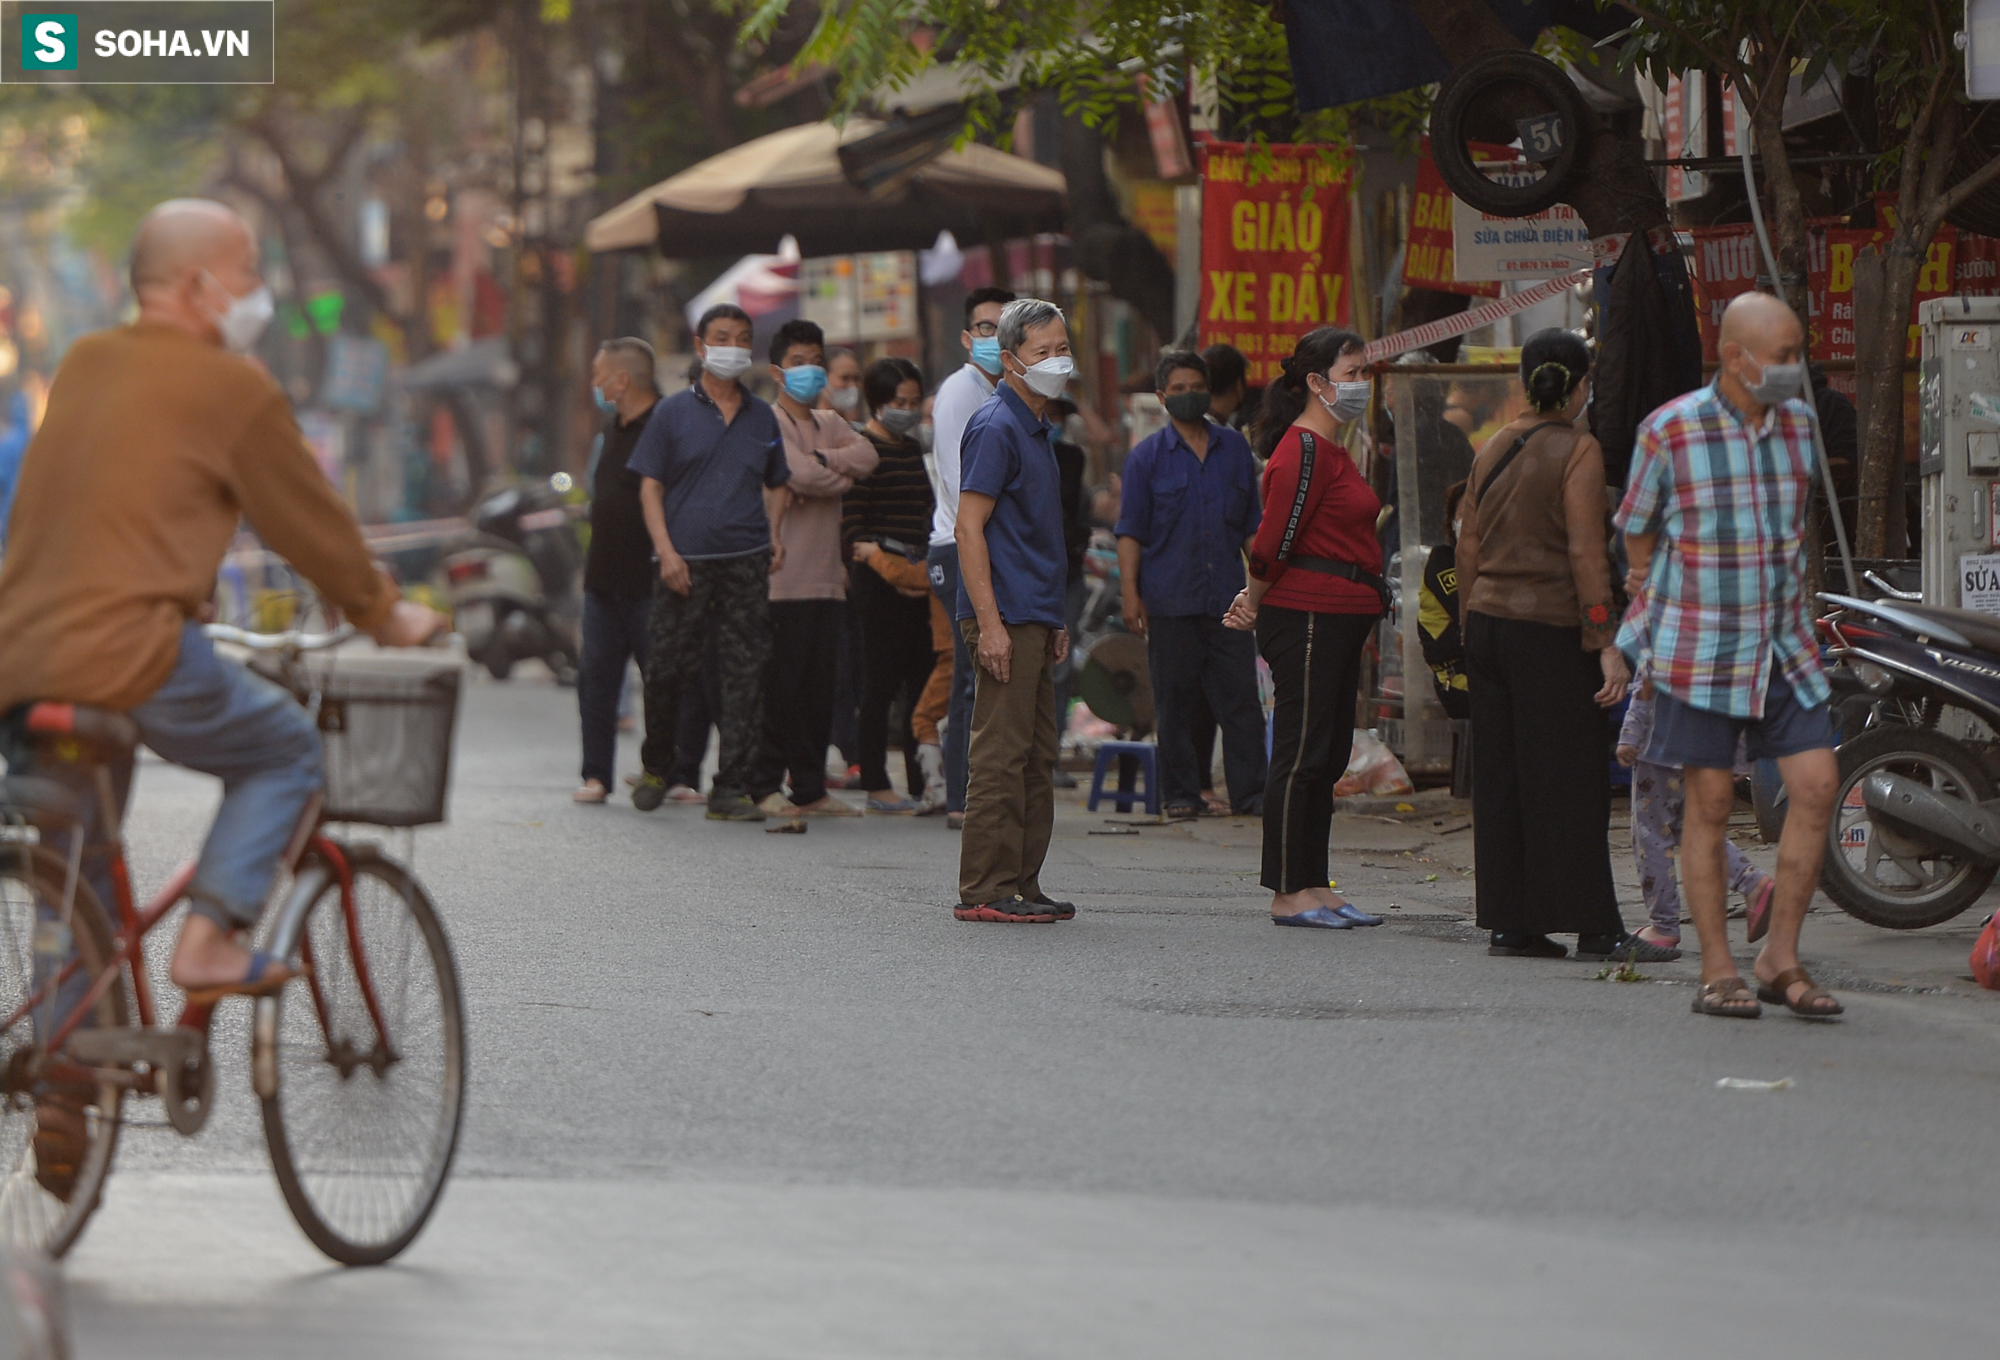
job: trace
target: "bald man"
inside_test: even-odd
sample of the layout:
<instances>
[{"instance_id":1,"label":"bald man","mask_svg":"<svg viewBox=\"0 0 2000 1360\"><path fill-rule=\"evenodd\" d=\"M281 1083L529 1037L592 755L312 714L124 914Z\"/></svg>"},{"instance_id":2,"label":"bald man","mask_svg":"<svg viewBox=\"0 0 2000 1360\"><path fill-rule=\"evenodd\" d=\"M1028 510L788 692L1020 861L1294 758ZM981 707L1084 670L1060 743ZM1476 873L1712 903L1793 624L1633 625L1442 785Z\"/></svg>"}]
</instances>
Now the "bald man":
<instances>
[{"instance_id":1,"label":"bald man","mask_svg":"<svg viewBox=\"0 0 2000 1360\"><path fill-rule=\"evenodd\" d=\"M1703 982L1692 1009L1705 1015L1756 1018L1764 1001L1814 1020L1837 1016L1844 1008L1799 965L1797 946L1804 915L1817 883L1837 782L1829 686L1821 670L1804 585L1804 545L1815 460L1813 421L1799 397L1806 383L1804 327L1784 301L1753 292L1734 299L1723 315L1715 382L1662 406L1642 424L1618 524L1626 536L1631 604L1618 639L1627 655L1650 662L1656 718L1644 761L1684 770L1685 809L1680 858L1682 884L1701 942ZM1728 944L1723 843L1734 794L1733 771L1739 735L1752 758L1775 758L1790 798L1771 902L1748 919L1748 939L1764 941L1754 967L1756 993L1739 976Z\"/></svg>"},{"instance_id":2,"label":"bald man","mask_svg":"<svg viewBox=\"0 0 2000 1360\"><path fill-rule=\"evenodd\" d=\"M262 368L244 358L273 312L250 230L226 205L177 199L149 213L134 240L130 279L140 307L134 323L77 340L54 377L44 419L25 456L0 591L0 743L18 774L29 754L19 724L32 700L68 701L128 713L146 744L167 760L222 777L225 795L189 891L192 909L173 956L170 978L194 1000L275 990L292 972L283 961L252 955L241 936L255 923L285 850L322 781L318 737L304 710L285 692L217 655L199 625L226 550L243 516L357 626L388 645L420 644L445 624L433 611L405 601L373 564L352 515L323 475L301 437L285 395ZM110 886L97 865L93 880L108 909ZM129 760L114 774L122 797L132 773ZM73 770L48 769L50 777L88 778Z\"/></svg>"}]
</instances>

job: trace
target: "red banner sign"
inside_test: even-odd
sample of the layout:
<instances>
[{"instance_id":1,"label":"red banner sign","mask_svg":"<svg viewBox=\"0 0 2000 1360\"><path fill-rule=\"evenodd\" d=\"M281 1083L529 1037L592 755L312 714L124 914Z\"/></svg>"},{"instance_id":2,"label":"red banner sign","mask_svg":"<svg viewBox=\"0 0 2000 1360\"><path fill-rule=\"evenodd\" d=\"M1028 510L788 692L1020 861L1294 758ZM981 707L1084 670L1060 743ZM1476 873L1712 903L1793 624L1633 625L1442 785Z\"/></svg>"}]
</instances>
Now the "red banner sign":
<instances>
[{"instance_id":1,"label":"red banner sign","mask_svg":"<svg viewBox=\"0 0 2000 1360\"><path fill-rule=\"evenodd\" d=\"M1853 279L1853 262L1857 252L1870 245L1884 251L1892 233L1886 229L1858 229L1813 224L1808 237L1809 353L1813 360L1852 359L1855 353ZM1722 311L1732 298L1755 288L1758 276L1765 272L1759 245L1750 224L1694 228L1693 279L1705 359L1714 363ZM1939 230L1919 277L1915 302L1956 294L1980 296L2000 294L2000 240L1960 233L1947 225ZM1917 335L1913 310L1908 354L1916 355Z\"/></svg>"},{"instance_id":2,"label":"red banner sign","mask_svg":"<svg viewBox=\"0 0 2000 1360\"><path fill-rule=\"evenodd\" d=\"M1349 290L1349 180L1346 172L1313 146L1273 145L1253 149L1237 143L1207 143L1203 160L1203 223L1199 337L1202 345L1229 343L1245 354L1251 386L1268 384L1303 335L1325 324L1347 324L1351 313Z\"/></svg>"},{"instance_id":3,"label":"red banner sign","mask_svg":"<svg viewBox=\"0 0 2000 1360\"><path fill-rule=\"evenodd\" d=\"M1453 241L1454 198L1439 173L1426 143L1418 160L1402 281L1405 286L1484 297L1500 296L1500 285L1496 282L1459 282L1456 277Z\"/></svg>"}]
</instances>

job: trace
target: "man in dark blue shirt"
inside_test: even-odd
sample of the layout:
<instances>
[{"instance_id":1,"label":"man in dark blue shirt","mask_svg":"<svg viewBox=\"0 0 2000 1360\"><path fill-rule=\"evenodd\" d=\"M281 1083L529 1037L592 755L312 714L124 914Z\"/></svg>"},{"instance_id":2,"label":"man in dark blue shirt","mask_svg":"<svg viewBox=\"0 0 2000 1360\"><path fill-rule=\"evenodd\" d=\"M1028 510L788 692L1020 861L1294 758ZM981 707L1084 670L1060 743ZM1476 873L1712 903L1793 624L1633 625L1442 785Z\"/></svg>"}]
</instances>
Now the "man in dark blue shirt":
<instances>
[{"instance_id":1,"label":"man in dark blue shirt","mask_svg":"<svg viewBox=\"0 0 2000 1360\"><path fill-rule=\"evenodd\" d=\"M1054 827L1053 775L1058 752L1052 667L1068 655L1069 636L1063 622L1066 567L1059 466L1053 447L1055 428L1045 415L1049 401L1065 389L1075 368L1063 315L1052 303L1024 298L1005 305L998 324L1003 380L965 426L955 535L960 573L956 618L977 666L961 859L959 920L1046 923L1074 916L1074 907L1043 894L1038 878Z\"/></svg>"},{"instance_id":2,"label":"man in dark blue shirt","mask_svg":"<svg viewBox=\"0 0 2000 1360\"><path fill-rule=\"evenodd\" d=\"M751 363L752 328L747 313L722 303L705 313L696 328L695 347L703 369L695 384L656 406L627 465L641 476L640 503L659 566L651 617L651 658L646 669L644 771L632 794L635 807L650 812L663 802L677 757L676 734L682 697L698 681L709 634L715 632L720 766L710 788L708 817L719 820L764 821L749 793L762 732L762 682L771 642L767 578L782 566L783 550L779 534L788 500L789 469L774 411L737 381Z\"/></svg>"},{"instance_id":3,"label":"man in dark blue shirt","mask_svg":"<svg viewBox=\"0 0 2000 1360\"><path fill-rule=\"evenodd\" d=\"M1193 352L1171 352L1160 358L1155 385L1171 423L1134 447L1124 463L1121 513L1117 527L1124 622L1128 630L1147 639L1166 807L1169 818L1195 817L1202 808L1201 777L1213 753L1195 745L1204 706L1223 731L1225 774L1233 812L1252 816L1261 810L1266 765L1253 636L1223 627L1221 620L1245 582L1243 556L1261 521L1255 462L1243 436L1206 418L1210 398L1205 360Z\"/></svg>"}]
</instances>

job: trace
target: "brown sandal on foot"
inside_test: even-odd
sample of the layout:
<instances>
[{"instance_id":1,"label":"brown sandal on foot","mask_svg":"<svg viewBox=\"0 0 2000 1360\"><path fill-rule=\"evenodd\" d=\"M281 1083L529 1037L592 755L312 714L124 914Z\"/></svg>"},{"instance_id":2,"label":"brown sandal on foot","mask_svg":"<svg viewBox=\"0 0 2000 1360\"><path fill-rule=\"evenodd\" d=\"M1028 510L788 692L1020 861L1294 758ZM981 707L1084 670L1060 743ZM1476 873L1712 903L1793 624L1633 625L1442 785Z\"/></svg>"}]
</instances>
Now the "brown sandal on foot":
<instances>
[{"instance_id":1,"label":"brown sandal on foot","mask_svg":"<svg viewBox=\"0 0 2000 1360\"><path fill-rule=\"evenodd\" d=\"M1761 1014L1761 1005L1739 975L1702 984L1690 1007L1694 1013L1727 1018L1758 1018Z\"/></svg>"},{"instance_id":2,"label":"brown sandal on foot","mask_svg":"<svg viewBox=\"0 0 2000 1360\"><path fill-rule=\"evenodd\" d=\"M1763 1001L1775 1005L1783 1005L1795 1015L1810 1019L1830 1019L1844 1014L1844 1006L1817 984L1802 966L1796 966L1782 972L1768 982L1759 981L1758 996ZM1803 982L1806 988L1795 1001L1789 995L1790 986Z\"/></svg>"}]
</instances>

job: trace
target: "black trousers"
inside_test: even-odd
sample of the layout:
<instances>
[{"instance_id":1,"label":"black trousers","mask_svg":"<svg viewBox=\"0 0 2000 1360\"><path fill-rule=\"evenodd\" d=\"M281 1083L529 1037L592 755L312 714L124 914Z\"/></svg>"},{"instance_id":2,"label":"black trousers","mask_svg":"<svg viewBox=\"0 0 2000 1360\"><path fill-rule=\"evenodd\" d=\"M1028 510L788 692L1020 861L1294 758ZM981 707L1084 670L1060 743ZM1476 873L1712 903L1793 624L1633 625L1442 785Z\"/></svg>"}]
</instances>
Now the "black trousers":
<instances>
[{"instance_id":1,"label":"black trousers","mask_svg":"<svg viewBox=\"0 0 2000 1360\"><path fill-rule=\"evenodd\" d=\"M719 768L710 790L711 802L747 793L760 732L764 670L771 646L769 595L769 551L738 558L689 562L690 590L684 597L659 584L651 611L651 658L644 671L646 732L641 759L647 773L667 779L678 766L677 740L683 696L697 685L711 635L716 639L717 726L720 730Z\"/></svg>"},{"instance_id":2,"label":"black trousers","mask_svg":"<svg viewBox=\"0 0 2000 1360\"><path fill-rule=\"evenodd\" d=\"M1581 630L1467 612L1465 632L1472 729L1477 922L1481 929L1501 932L1615 934L1621 930L1608 849L1610 747L1605 719L1592 697L1604 682L1597 657L1581 648Z\"/></svg>"},{"instance_id":3,"label":"black trousers","mask_svg":"<svg viewBox=\"0 0 2000 1360\"><path fill-rule=\"evenodd\" d=\"M905 699L898 731L906 777L906 790L921 791L925 779L917 760L910 718L935 666L930 620L931 600L928 591L918 599L903 596L868 565L856 563L850 572L850 604L859 626L863 681L859 708L858 757L860 787L873 792L892 788L886 762L889 711L898 695Z\"/></svg>"},{"instance_id":4,"label":"black trousers","mask_svg":"<svg viewBox=\"0 0 2000 1360\"><path fill-rule=\"evenodd\" d=\"M1202 780L1211 763L1215 728L1221 722L1225 767L1233 811L1249 816L1260 812L1267 775L1262 708L1257 693L1255 640L1248 634L1227 628L1213 615L1153 616L1149 618L1148 652L1165 804L1172 806L1199 806Z\"/></svg>"},{"instance_id":5,"label":"black trousers","mask_svg":"<svg viewBox=\"0 0 2000 1360\"><path fill-rule=\"evenodd\" d=\"M772 645L764 677L763 741L751 778L750 796L758 801L782 789L789 774L792 801L801 805L818 802L826 793L826 757L833 720L835 678L844 601L835 599L771 601L769 605Z\"/></svg>"},{"instance_id":6,"label":"black trousers","mask_svg":"<svg viewBox=\"0 0 2000 1360\"><path fill-rule=\"evenodd\" d=\"M1334 807L1333 788L1345 772L1352 746L1361 657L1377 616L1314 613L1268 605L1260 607L1255 630L1259 648L1271 669L1274 684L1273 745L1263 802L1262 885L1280 894L1328 885L1328 844Z\"/></svg>"}]
</instances>

